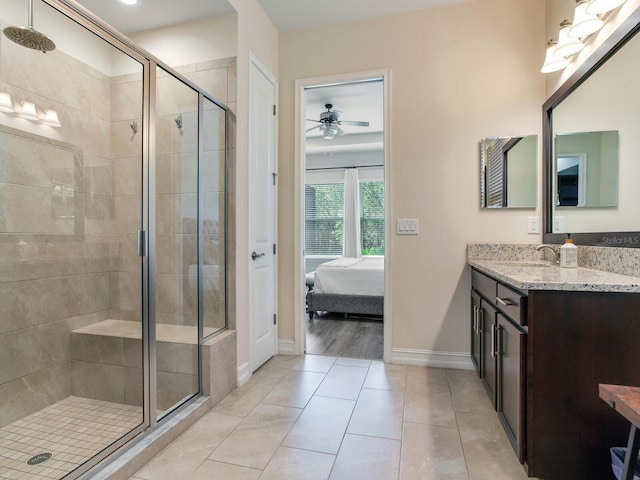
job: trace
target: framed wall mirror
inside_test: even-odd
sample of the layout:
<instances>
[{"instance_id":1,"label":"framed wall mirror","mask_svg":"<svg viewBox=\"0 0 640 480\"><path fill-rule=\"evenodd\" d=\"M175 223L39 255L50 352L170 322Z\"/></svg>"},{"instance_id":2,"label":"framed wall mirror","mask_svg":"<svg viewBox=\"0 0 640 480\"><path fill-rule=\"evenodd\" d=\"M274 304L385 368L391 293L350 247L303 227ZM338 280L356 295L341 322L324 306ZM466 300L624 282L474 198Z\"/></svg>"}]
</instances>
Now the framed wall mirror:
<instances>
[{"instance_id":1,"label":"framed wall mirror","mask_svg":"<svg viewBox=\"0 0 640 480\"><path fill-rule=\"evenodd\" d=\"M568 232L581 245L640 247L640 216L637 209L640 204L640 155L640 91L637 87L640 83L640 64L636 61L640 54L640 7L605 41L543 106L544 136L544 243L561 243Z\"/></svg>"},{"instance_id":2,"label":"framed wall mirror","mask_svg":"<svg viewBox=\"0 0 640 480\"><path fill-rule=\"evenodd\" d=\"M537 202L537 135L530 135L526 136L504 137L487 137L480 140L480 195L482 208L536 208Z\"/></svg>"}]
</instances>

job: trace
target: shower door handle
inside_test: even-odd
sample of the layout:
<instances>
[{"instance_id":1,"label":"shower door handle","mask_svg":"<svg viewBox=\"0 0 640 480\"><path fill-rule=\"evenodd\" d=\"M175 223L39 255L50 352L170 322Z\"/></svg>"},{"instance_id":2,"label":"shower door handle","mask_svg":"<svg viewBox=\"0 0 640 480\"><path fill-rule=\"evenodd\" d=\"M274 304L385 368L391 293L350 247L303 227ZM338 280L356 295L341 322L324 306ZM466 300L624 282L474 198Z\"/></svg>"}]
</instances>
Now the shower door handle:
<instances>
[{"instance_id":1,"label":"shower door handle","mask_svg":"<svg viewBox=\"0 0 640 480\"><path fill-rule=\"evenodd\" d=\"M138 231L137 234L137 244L138 256L143 257L147 256L146 239L146 232L144 231Z\"/></svg>"}]
</instances>

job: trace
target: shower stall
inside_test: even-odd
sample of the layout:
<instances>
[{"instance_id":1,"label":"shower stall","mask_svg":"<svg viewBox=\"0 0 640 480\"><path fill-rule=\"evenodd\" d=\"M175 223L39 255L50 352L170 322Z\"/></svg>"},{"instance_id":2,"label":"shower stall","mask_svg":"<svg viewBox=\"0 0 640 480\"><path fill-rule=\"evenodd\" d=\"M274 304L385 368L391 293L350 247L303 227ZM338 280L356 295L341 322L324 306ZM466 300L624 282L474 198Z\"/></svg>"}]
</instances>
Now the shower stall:
<instances>
[{"instance_id":1,"label":"shower stall","mask_svg":"<svg viewBox=\"0 0 640 480\"><path fill-rule=\"evenodd\" d=\"M221 102L108 28L71 0L38 0L33 4L16 0L0 0L0 26L8 32L0 37L0 478L60 479L78 477L128 441L193 401L202 393L202 343L226 328L227 282L227 130L232 117ZM50 43L36 36L34 46L22 40L27 17Z\"/></svg>"}]
</instances>

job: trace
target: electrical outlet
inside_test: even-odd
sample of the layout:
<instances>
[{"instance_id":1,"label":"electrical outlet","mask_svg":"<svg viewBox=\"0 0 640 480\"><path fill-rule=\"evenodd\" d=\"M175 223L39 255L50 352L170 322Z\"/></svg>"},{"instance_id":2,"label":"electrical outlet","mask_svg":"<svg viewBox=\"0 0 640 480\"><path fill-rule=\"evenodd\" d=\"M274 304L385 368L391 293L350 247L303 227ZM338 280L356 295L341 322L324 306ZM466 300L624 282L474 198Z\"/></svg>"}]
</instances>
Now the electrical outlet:
<instances>
[{"instance_id":1,"label":"electrical outlet","mask_svg":"<svg viewBox=\"0 0 640 480\"><path fill-rule=\"evenodd\" d=\"M528 234L539 234L540 232L539 221L539 217L535 216L532 216L528 217Z\"/></svg>"}]
</instances>

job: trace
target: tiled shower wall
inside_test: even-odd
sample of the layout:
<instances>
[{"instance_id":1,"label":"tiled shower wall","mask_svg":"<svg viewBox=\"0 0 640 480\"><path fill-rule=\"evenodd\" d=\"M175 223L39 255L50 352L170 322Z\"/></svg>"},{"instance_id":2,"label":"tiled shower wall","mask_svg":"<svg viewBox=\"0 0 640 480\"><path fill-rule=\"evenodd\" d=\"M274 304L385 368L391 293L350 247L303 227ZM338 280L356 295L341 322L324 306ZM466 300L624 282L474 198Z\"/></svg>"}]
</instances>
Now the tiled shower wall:
<instances>
[{"instance_id":1,"label":"tiled shower wall","mask_svg":"<svg viewBox=\"0 0 640 480\"><path fill-rule=\"evenodd\" d=\"M135 232L140 224L141 136L142 132L140 76L125 76L112 79L57 50L44 54L17 46L3 38L0 42L0 90L10 93L15 100L28 100L57 110L63 127L45 135L62 141L23 131L24 120L4 117L0 123L16 126L0 127L0 317L0 422L2 426L70 395L73 383L81 386L84 376L105 373L101 366L84 364L72 376L70 331L111 318L134 320L140 319L140 260L137 256ZM211 70L223 69L226 79L232 78L233 60L223 60L224 67L214 61ZM225 93L212 92L222 100L231 100L228 93L235 89L235 79L230 90L224 84ZM195 66L193 72L206 79L206 71ZM136 119L139 131L135 134L129 125ZM222 238L224 231L214 233Z\"/></svg>"},{"instance_id":2,"label":"tiled shower wall","mask_svg":"<svg viewBox=\"0 0 640 480\"><path fill-rule=\"evenodd\" d=\"M110 78L58 51L45 54L18 46L3 37L0 41L0 89L11 94L15 102L25 100L57 110L62 126L59 130L40 126L42 136L24 119L4 116L0 141L0 258L2 275L0 279L0 399L0 427L70 395L72 382L70 336L71 330L109 318L111 304L112 276L118 270L119 231L114 225L131 224L131 211L111 197L110 189L118 182L118 172L111 168L111 132Z\"/></svg>"}]
</instances>

